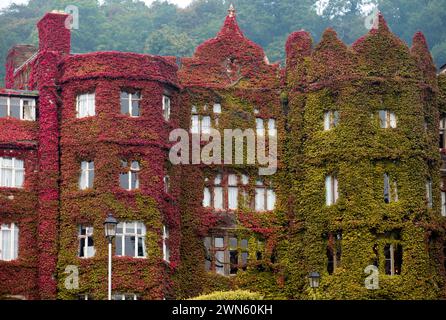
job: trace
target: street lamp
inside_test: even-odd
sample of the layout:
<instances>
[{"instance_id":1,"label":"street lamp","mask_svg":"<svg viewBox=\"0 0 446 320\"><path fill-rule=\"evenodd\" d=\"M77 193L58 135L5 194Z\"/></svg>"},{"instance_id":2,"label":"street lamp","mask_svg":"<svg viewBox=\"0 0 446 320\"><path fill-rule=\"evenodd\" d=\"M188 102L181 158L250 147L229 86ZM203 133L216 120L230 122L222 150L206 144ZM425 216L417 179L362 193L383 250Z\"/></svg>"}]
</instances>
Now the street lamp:
<instances>
[{"instance_id":1,"label":"street lamp","mask_svg":"<svg viewBox=\"0 0 446 320\"><path fill-rule=\"evenodd\" d=\"M111 286L112 272L112 243L113 239L116 235L116 230L118 222L110 212L107 218L106 218L104 223L105 235L106 239L108 239L108 294L108 300L111 300L111 292L112 284Z\"/></svg>"},{"instance_id":2,"label":"street lamp","mask_svg":"<svg viewBox=\"0 0 446 320\"><path fill-rule=\"evenodd\" d=\"M316 300L316 290L319 286L320 280L320 274L317 272L311 272L308 277L309 279L311 289L312 287L313 293L313 299Z\"/></svg>"}]
</instances>

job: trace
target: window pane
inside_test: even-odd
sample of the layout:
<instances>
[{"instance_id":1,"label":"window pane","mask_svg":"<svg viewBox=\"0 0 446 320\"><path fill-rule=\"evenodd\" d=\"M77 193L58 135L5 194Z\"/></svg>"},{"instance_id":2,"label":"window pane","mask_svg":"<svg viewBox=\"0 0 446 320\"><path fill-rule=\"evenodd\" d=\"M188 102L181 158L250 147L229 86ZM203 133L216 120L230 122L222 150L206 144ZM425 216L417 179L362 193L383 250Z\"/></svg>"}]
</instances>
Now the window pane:
<instances>
[{"instance_id":1,"label":"window pane","mask_svg":"<svg viewBox=\"0 0 446 320\"><path fill-rule=\"evenodd\" d=\"M219 248L223 248L224 246L224 238L220 237L216 237L215 239L214 237L214 247Z\"/></svg>"},{"instance_id":2,"label":"window pane","mask_svg":"<svg viewBox=\"0 0 446 320\"><path fill-rule=\"evenodd\" d=\"M209 188L204 188L203 206L204 207L210 207L211 205L211 194Z\"/></svg>"},{"instance_id":3,"label":"window pane","mask_svg":"<svg viewBox=\"0 0 446 320\"><path fill-rule=\"evenodd\" d=\"M263 188L256 188L255 201L255 210L258 211L264 211L265 209L265 189Z\"/></svg>"},{"instance_id":4,"label":"window pane","mask_svg":"<svg viewBox=\"0 0 446 320\"><path fill-rule=\"evenodd\" d=\"M10 116L14 118L20 119L20 98L11 98L10 101Z\"/></svg>"},{"instance_id":5,"label":"window pane","mask_svg":"<svg viewBox=\"0 0 446 320\"><path fill-rule=\"evenodd\" d=\"M31 121L35 120L35 113L34 100L28 99L24 99L22 100L23 106L23 119L26 120Z\"/></svg>"},{"instance_id":6,"label":"window pane","mask_svg":"<svg viewBox=\"0 0 446 320\"><path fill-rule=\"evenodd\" d=\"M384 174L384 202L388 204L389 202L390 204L390 185L389 178L388 174Z\"/></svg>"},{"instance_id":7,"label":"window pane","mask_svg":"<svg viewBox=\"0 0 446 320\"><path fill-rule=\"evenodd\" d=\"M238 188L236 187L228 187L228 208L231 210L236 210L238 207Z\"/></svg>"},{"instance_id":8,"label":"window pane","mask_svg":"<svg viewBox=\"0 0 446 320\"><path fill-rule=\"evenodd\" d=\"M144 238L140 237L138 237L138 257L143 257L145 256L144 243Z\"/></svg>"},{"instance_id":9,"label":"window pane","mask_svg":"<svg viewBox=\"0 0 446 320\"><path fill-rule=\"evenodd\" d=\"M269 135L272 136L276 136L277 134L276 123L275 119L269 119L268 123L268 127Z\"/></svg>"},{"instance_id":10,"label":"window pane","mask_svg":"<svg viewBox=\"0 0 446 320\"><path fill-rule=\"evenodd\" d=\"M95 254L95 252L93 239L90 235L87 240L87 248L86 257L89 258L93 257Z\"/></svg>"},{"instance_id":11,"label":"window pane","mask_svg":"<svg viewBox=\"0 0 446 320\"><path fill-rule=\"evenodd\" d=\"M121 92L121 100L120 98L121 104L121 113L125 115L129 115L130 111L129 110L129 96L127 92Z\"/></svg>"},{"instance_id":12,"label":"window pane","mask_svg":"<svg viewBox=\"0 0 446 320\"><path fill-rule=\"evenodd\" d=\"M117 235L115 239L116 255L121 256L123 255L122 250L122 236L118 235Z\"/></svg>"},{"instance_id":13,"label":"window pane","mask_svg":"<svg viewBox=\"0 0 446 320\"><path fill-rule=\"evenodd\" d=\"M121 172L120 177L120 187L127 190L129 189L129 173L126 173L122 174Z\"/></svg>"},{"instance_id":14,"label":"window pane","mask_svg":"<svg viewBox=\"0 0 446 320\"><path fill-rule=\"evenodd\" d=\"M131 188L132 190L139 189L139 173L137 172L132 172L131 175Z\"/></svg>"},{"instance_id":15,"label":"window pane","mask_svg":"<svg viewBox=\"0 0 446 320\"><path fill-rule=\"evenodd\" d=\"M397 121L395 113L391 112L390 115L390 127L392 128L396 128L397 126Z\"/></svg>"},{"instance_id":16,"label":"window pane","mask_svg":"<svg viewBox=\"0 0 446 320\"><path fill-rule=\"evenodd\" d=\"M263 119L259 118L256 118L256 127L257 135L262 136L264 135L264 124Z\"/></svg>"},{"instance_id":17,"label":"window pane","mask_svg":"<svg viewBox=\"0 0 446 320\"><path fill-rule=\"evenodd\" d=\"M339 113L338 111L334 111L333 114L333 126L335 126L336 127L339 123Z\"/></svg>"},{"instance_id":18,"label":"window pane","mask_svg":"<svg viewBox=\"0 0 446 320\"><path fill-rule=\"evenodd\" d=\"M324 115L324 130L326 131L330 130L331 126L330 119L330 112L325 112Z\"/></svg>"},{"instance_id":19,"label":"window pane","mask_svg":"<svg viewBox=\"0 0 446 320\"><path fill-rule=\"evenodd\" d=\"M7 102L8 98L6 97L0 97L0 117L6 117L8 116L7 109Z\"/></svg>"},{"instance_id":20,"label":"window pane","mask_svg":"<svg viewBox=\"0 0 446 320\"><path fill-rule=\"evenodd\" d=\"M195 115L194 114L191 118L191 133L194 134L199 134L200 130L199 125L199 116Z\"/></svg>"},{"instance_id":21,"label":"window pane","mask_svg":"<svg viewBox=\"0 0 446 320\"><path fill-rule=\"evenodd\" d=\"M213 108L213 112L217 114L220 114L221 112L221 104L214 104Z\"/></svg>"},{"instance_id":22,"label":"window pane","mask_svg":"<svg viewBox=\"0 0 446 320\"><path fill-rule=\"evenodd\" d=\"M204 116L202 119L202 134L210 134L211 130L211 118L208 116Z\"/></svg>"},{"instance_id":23,"label":"window pane","mask_svg":"<svg viewBox=\"0 0 446 320\"><path fill-rule=\"evenodd\" d=\"M383 110L380 110L379 113L380 127L383 128L387 128L387 111Z\"/></svg>"},{"instance_id":24,"label":"window pane","mask_svg":"<svg viewBox=\"0 0 446 320\"><path fill-rule=\"evenodd\" d=\"M93 166L92 169L90 165L90 170L88 172L88 188L93 188L94 184L94 165L93 162L89 163Z\"/></svg>"},{"instance_id":25,"label":"window pane","mask_svg":"<svg viewBox=\"0 0 446 320\"><path fill-rule=\"evenodd\" d=\"M88 101L88 109L87 116L94 116L95 114L95 93L92 93L87 95Z\"/></svg>"},{"instance_id":26,"label":"window pane","mask_svg":"<svg viewBox=\"0 0 446 320\"><path fill-rule=\"evenodd\" d=\"M12 259L16 259L18 258L19 236L19 231L18 226L14 224L14 245L13 250Z\"/></svg>"},{"instance_id":27,"label":"window pane","mask_svg":"<svg viewBox=\"0 0 446 320\"><path fill-rule=\"evenodd\" d=\"M230 274L236 274L238 271L238 251L230 251Z\"/></svg>"},{"instance_id":28,"label":"window pane","mask_svg":"<svg viewBox=\"0 0 446 320\"><path fill-rule=\"evenodd\" d=\"M215 254L215 270L217 274L223 275L225 274L224 269L224 251L217 251Z\"/></svg>"},{"instance_id":29,"label":"window pane","mask_svg":"<svg viewBox=\"0 0 446 320\"><path fill-rule=\"evenodd\" d=\"M332 183L332 178L331 176L327 176L325 180L326 198L326 205L329 206L333 204L333 199L332 194L333 196Z\"/></svg>"},{"instance_id":30,"label":"window pane","mask_svg":"<svg viewBox=\"0 0 446 320\"><path fill-rule=\"evenodd\" d=\"M140 166L138 161L132 161L131 166L131 170L135 170L136 171L140 170Z\"/></svg>"},{"instance_id":31,"label":"window pane","mask_svg":"<svg viewBox=\"0 0 446 320\"><path fill-rule=\"evenodd\" d=\"M385 271L386 275L390 275L392 274L391 265L391 245L389 244L387 245L386 245L384 249L385 259Z\"/></svg>"},{"instance_id":32,"label":"window pane","mask_svg":"<svg viewBox=\"0 0 446 320\"><path fill-rule=\"evenodd\" d=\"M240 244L241 248L246 249L248 248L248 240L246 239L242 239Z\"/></svg>"},{"instance_id":33,"label":"window pane","mask_svg":"<svg viewBox=\"0 0 446 320\"><path fill-rule=\"evenodd\" d=\"M243 266L246 266L248 261L248 256L249 256L248 252L242 252L241 255L241 262Z\"/></svg>"},{"instance_id":34,"label":"window pane","mask_svg":"<svg viewBox=\"0 0 446 320\"><path fill-rule=\"evenodd\" d=\"M446 217L446 192L441 192L441 199L442 203L441 212L442 216Z\"/></svg>"},{"instance_id":35,"label":"window pane","mask_svg":"<svg viewBox=\"0 0 446 320\"><path fill-rule=\"evenodd\" d=\"M238 175L230 174L228 177L228 185L231 186L237 186L238 181L237 176Z\"/></svg>"},{"instance_id":36,"label":"window pane","mask_svg":"<svg viewBox=\"0 0 446 320\"><path fill-rule=\"evenodd\" d=\"M242 175L242 183L243 185L247 185L249 182L249 177L245 175Z\"/></svg>"},{"instance_id":37,"label":"window pane","mask_svg":"<svg viewBox=\"0 0 446 320\"><path fill-rule=\"evenodd\" d=\"M2 240L1 255L1 259L5 261L8 261L12 259L11 250L11 236L12 234L10 229L9 231L9 227L8 225L8 229L5 230L5 229L1 231L2 233Z\"/></svg>"},{"instance_id":38,"label":"window pane","mask_svg":"<svg viewBox=\"0 0 446 320\"><path fill-rule=\"evenodd\" d=\"M15 185L13 185L17 188L21 188L23 187L24 179L24 170L22 169L18 169L20 170L16 170L15 175Z\"/></svg>"},{"instance_id":39,"label":"window pane","mask_svg":"<svg viewBox=\"0 0 446 320\"><path fill-rule=\"evenodd\" d=\"M268 189L267 194L267 210L269 211L273 211L275 208L276 196L274 190L270 189Z\"/></svg>"},{"instance_id":40,"label":"window pane","mask_svg":"<svg viewBox=\"0 0 446 320\"><path fill-rule=\"evenodd\" d=\"M136 240L135 236L125 236L125 256L131 257L135 257L135 250Z\"/></svg>"},{"instance_id":41,"label":"window pane","mask_svg":"<svg viewBox=\"0 0 446 320\"><path fill-rule=\"evenodd\" d=\"M218 174L215 178L215 182L214 180L215 185L220 185L222 180L221 174Z\"/></svg>"},{"instance_id":42,"label":"window pane","mask_svg":"<svg viewBox=\"0 0 446 320\"><path fill-rule=\"evenodd\" d=\"M223 191L222 187L214 187L214 209L221 210L223 209Z\"/></svg>"},{"instance_id":43,"label":"window pane","mask_svg":"<svg viewBox=\"0 0 446 320\"><path fill-rule=\"evenodd\" d=\"M2 169L1 170L1 186L4 187L13 187L13 183L12 179L13 173L13 169L4 168Z\"/></svg>"},{"instance_id":44,"label":"window pane","mask_svg":"<svg viewBox=\"0 0 446 320\"><path fill-rule=\"evenodd\" d=\"M129 222L125 224L125 233L128 234L135 234L135 223L133 222Z\"/></svg>"},{"instance_id":45,"label":"window pane","mask_svg":"<svg viewBox=\"0 0 446 320\"><path fill-rule=\"evenodd\" d=\"M230 238L229 241L231 250L232 249L237 249L238 245L238 239L236 238Z\"/></svg>"},{"instance_id":46,"label":"window pane","mask_svg":"<svg viewBox=\"0 0 446 320\"><path fill-rule=\"evenodd\" d=\"M139 106L139 100L132 100L132 116L134 117L138 117L140 115Z\"/></svg>"}]
</instances>

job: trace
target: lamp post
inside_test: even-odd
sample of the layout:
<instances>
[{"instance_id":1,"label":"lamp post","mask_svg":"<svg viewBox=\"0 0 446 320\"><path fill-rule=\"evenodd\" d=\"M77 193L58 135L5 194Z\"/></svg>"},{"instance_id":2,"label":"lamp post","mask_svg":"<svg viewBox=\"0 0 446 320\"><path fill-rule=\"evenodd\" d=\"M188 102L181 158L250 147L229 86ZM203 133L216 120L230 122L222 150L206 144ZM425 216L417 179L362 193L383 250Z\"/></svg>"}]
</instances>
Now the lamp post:
<instances>
[{"instance_id":1,"label":"lamp post","mask_svg":"<svg viewBox=\"0 0 446 320\"><path fill-rule=\"evenodd\" d=\"M316 300L316 290L319 286L320 280L320 274L317 272L311 272L308 277L309 279L311 289L312 287L313 295L313 300Z\"/></svg>"},{"instance_id":2,"label":"lamp post","mask_svg":"<svg viewBox=\"0 0 446 320\"><path fill-rule=\"evenodd\" d=\"M111 283L112 277L112 241L113 239L116 235L116 230L118 222L110 212L108 216L105 220L104 225L105 232L105 236L108 241L108 300L111 300L112 282Z\"/></svg>"}]
</instances>

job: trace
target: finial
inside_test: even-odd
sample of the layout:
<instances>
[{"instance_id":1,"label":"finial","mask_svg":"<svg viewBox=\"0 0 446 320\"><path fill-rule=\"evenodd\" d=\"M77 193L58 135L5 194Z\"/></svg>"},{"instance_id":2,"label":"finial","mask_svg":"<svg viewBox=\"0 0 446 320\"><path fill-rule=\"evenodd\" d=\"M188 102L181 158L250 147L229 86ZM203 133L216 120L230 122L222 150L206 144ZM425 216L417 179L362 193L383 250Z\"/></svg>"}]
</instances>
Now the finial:
<instances>
[{"instance_id":1,"label":"finial","mask_svg":"<svg viewBox=\"0 0 446 320\"><path fill-rule=\"evenodd\" d=\"M230 4L230 6L228 10L228 14L230 18L235 17L236 10L235 9L233 5L234 4Z\"/></svg>"}]
</instances>

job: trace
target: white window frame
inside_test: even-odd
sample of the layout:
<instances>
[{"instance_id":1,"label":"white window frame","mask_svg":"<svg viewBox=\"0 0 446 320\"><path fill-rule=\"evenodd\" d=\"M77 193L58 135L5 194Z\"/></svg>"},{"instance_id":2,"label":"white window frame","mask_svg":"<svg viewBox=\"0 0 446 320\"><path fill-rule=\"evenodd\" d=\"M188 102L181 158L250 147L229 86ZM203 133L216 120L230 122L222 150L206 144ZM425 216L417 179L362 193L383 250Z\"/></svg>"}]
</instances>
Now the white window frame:
<instances>
[{"instance_id":1,"label":"white window frame","mask_svg":"<svg viewBox=\"0 0 446 320\"><path fill-rule=\"evenodd\" d=\"M10 223L12 224L1 224L0 227L0 261L13 261L18 259L19 253L19 227L14 223ZM9 255L10 259L5 259L3 251L3 234L6 230L10 232L10 242Z\"/></svg>"},{"instance_id":2,"label":"white window frame","mask_svg":"<svg viewBox=\"0 0 446 320\"><path fill-rule=\"evenodd\" d=\"M441 191L441 215L444 217L446 217L446 193L445 191Z\"/></svg>"},{"instance_id":3,"label":"white window frame","mask_svg":"<svg viewBox=\"0 0 446 320\"><path fill-rule=\"evenodd\" d=\"M36 119L36 99L34 98L26 97L8 97L2 96L2 98L6 98L7 104L7 117L11 117L11 98L17 99L21 99L19 101L20 107L19 105L20 110L19 111L20 113L19 120L28 121L35 121ZM31 118L26 119L25 117L24 106L24 101L26 100L31 102L31 106L32 110L31 114Z\"/></svg>"},{"instance_id":4,"label":"white window frame","mask_svg":"<svg viewBox=\"0 0 446 320\"><path fill-rule=\"evenodd\" d=\"M25 181L25 165L24 160L15 158L4 157L0 157L0 187L5 188L15 188L22 189L24 185ZM11 186L4 185L2 184L3 178L3 170L12 170ZM18 172L22 172L23 176L22 183L20 186L16 185L16 176ZM8 159L12 161L12 167L6 167L4 163L4 159ZM21 167L16 167L16 162L19 161L24 165Z\"/></svg>"},{"instance_id":5,"label":"white window frame","mask_svg":"<svg viewBox=\"0 0 446 320\"><path fill-rule=\"evenodd\" d=\"M81 173L79 182L79 186L80 190L84 190L91 189L94 187L94 161L82 161L81 164ZM90 172L93 172L93 181L90 181ZM84 167L84 163L86 167L85 169Z\"/></svg>"},{"instance_id":6,"label":"white window frame","mask_svg":"<svg viewBox=\"0 0 446 320\"><path fill-rule=\"evenodd\" d=\"M433 208L433 185L432 178L431 180L430 178L426 180L426 199L429 210Z\"/></svg>"},{"instance_id":7,"label":"white window frame","mask_svg":"<svg viewBox=\"0 0 446 320\"><path fill-rule=\"evenodd\" d=\"M324 113L324 131L329 131L337 126L339 122L339 112L335 110L331 110Z\"/></svg>"},{"instance_id":8,"label":"white window frame","mask_svg":"<svg viewBox=\"0 0 446 320\"><path fill-rule=\"evenodd\" d=\"M93 237L94 233L94 228L91 226L86 226L80 225L78 228L78 234L79 250L78 254L79 258L84 259L89 259L94 257L96 252L95 246L93 245L92 253L90 256L88 249L89 248L88 243L89 238L92 238L94 245L94 241ZM84 256L80 256L81 250L81 239L84 239L84 249L83 247ZM85 228L85 235L82 235L82 231L81 233L82 228Z\"/></svg>"},{"instance_id":9,"label":"white window frame","mask_svg":"<svg viewBox=\"0 0 446 320\"><path fill-rule=\"evenodd\" d=\"M118 227L122 226L122 233L116 233L115 241L117 241L117 237L120 236L121 238L121 255L115 255L121 257L126 257L138 259L145 259L147 256L146 240L146 236L147 232L145 224L143 222L135 221L130 221L126 222L119 222ZM126 236L135 236L135 246L134 248L135 256L129 256L125 254L125 240ZM143 256L138 256L138 248L139 238L143 238ZM133 233L129 233L126 231L127 225L134 223L134 228ZM141 234L137 234L138 225L141 229Z\"/></svg>"},{"instance_id":10,"label":"white window frame","mask_svg":"<svg viewBox=\"0 0 446 320\"><path fill-rule=\"evenodd\" d=\"M379 110L378 113L378 115L380 126L383 129L393 129L397 128L397 118L395 113L391 111L387 110ZM385 124L383 127L380 114L381 112L385 112L385 116L386 120L385 119Z\"/></svg>"},{"instance_id":11,"label":"white window frame","mask_svg":"<svg viewBox=\"0 0 446 320\"><path fill-rule=\"evenodd\" d=\"M128 115L129 117L136 118L140 117L141 113L140 103L142 99L141 93L138 91L134 93L131 93L127 91L121 91L121 93L126 93L128 96L126 100L127 100L128 106L128 114L124 114L124 115ZM132 102L134 101L138 101L138 114L139 115L135 116L132 115L133 111L133 106ZM120 103L125 99L122 99L120 96ZM137 98L134 98L134 96L137 96Z\"/></svg>"},{"instance_id":12,"label":"white window frame","mask_svg":"<svg viewBox=\"0 0 446 320\"><path fill-rule=\"evenodd\" d=\"M162 100L162 106L163 116L166 122L170 120L171 108L171 99L169 96L165 95L163 95Z\"/></svg>"},{"instance_id":13,"label":"white window frame","mask_svg":"<svg viewBox=\"0 0 446 320\"><path fill-rule=\"evenodd\" d=\"M76 98L76 116L77 118L81 118L92 117L96 115L95 96L95 92L89 93L82 93L77 95ZM85 97L86 102L85 105L86 108L85 113L81 114L80 106L80 102L82 97Z\"/></svg>"},{"instance_id":14,"label":"white window frame","mask_svg":"<svg viewBox=\"0 0 446 320\"><path fill-rule=\"evenodd\" d=\"M138 296L136 294L130 293L132 294L126 294L116 293L112 295L112 300L121 300L119 301L134 300L134 301L138 300ZM130 299L127 299L127 297L130 297ZM121 297L118 299L116 298Z\"/></svg>"},{"instance_id":15,"label":"white window frame","mask_svg":"<svg viewBox=\"0 0 446 320\"><path fill-rule=\"evenodd\" d=\"M255 204L254 208L256 212L267 212L275 210L276 199L276 195L274 189L270 187L266 186L262 180L257 180L256 183L255 194L255 198L254 200Z\"/></svg>"},{"instance_id":16,"label":"white window frame","mask_svg":"<svg viewBox=\"0 0 446 320\"><path fill-rule=\"evenodd\" d=\"M130 161L130 166L127 172L126 172L128 176L128 187L127 189L123 188L125 190L130 191L139 190L140 186L140 178L139 173L141 170L141 166L139 162L134 160L132 161ZM135 188L132 188L132 176L135 174L137 174L136 184ZM134 168L133 165L134 163L138 163L138 168ZM127 163L128 165L128 161L126 161Z\"/></svg>"},{"instance_id":17,"label":"white window frame","mask_svg":"<svg viewBox=\"0 0 446 320\"><path fill-rule=\"evenodd\" d=\"M325 178L325 188L326 202L326 206L331 206L337 203L339 197L338 186L338 180L336 176L332 175L327 175Z\"/></svg>"},{"instance_id":18,"label":"white window frame","mask_svg":"<svg viewBox=\"0 0 446 320\"><path fill-rule=\"evenodd\" d=\"M168 242L169 240L170 235L170 231L168 227L164 225L163 226L163 260L168 263L170 263L170 250Z\"/></svg>"}]
</instances>

